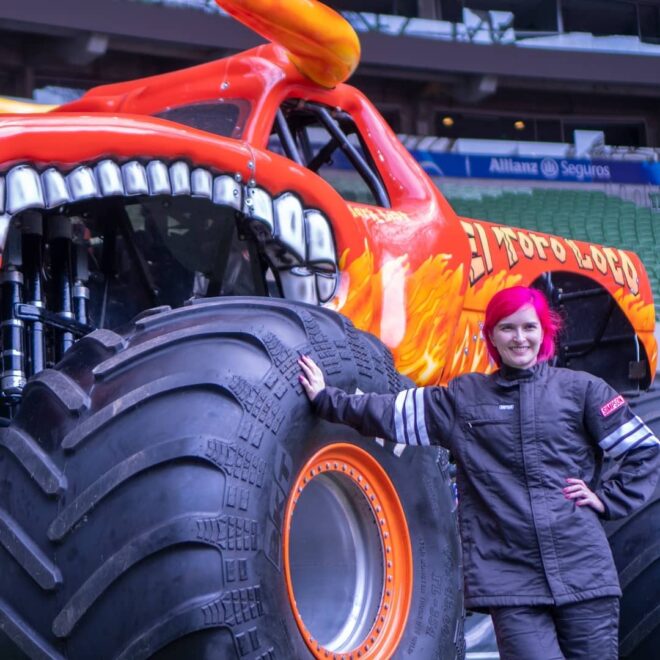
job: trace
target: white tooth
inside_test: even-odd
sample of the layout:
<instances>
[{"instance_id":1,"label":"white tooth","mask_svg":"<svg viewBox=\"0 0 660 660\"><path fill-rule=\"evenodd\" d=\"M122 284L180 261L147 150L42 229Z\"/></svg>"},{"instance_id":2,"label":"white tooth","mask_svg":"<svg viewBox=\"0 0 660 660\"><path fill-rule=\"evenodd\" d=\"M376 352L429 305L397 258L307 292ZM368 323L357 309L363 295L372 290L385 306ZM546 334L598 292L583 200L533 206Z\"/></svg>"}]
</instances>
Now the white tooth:
<instances>
[{"instance_id":1,"label":"white tooth","mask_svg":"<svg viewBox=\"0 0 660 660\"><path fill-rule=\"evenodd\" d=\"M79 166L69 173L66 177L67 184L72 198L76 201L97 197L99 194L97 183L92 170L86 166Z\"/></svg>"},{"instance_id":2,"label":"white tooth","mask_svg":"<svg viewBox=\"0 0 660 660\"><path fill-rule=\"evenodd\" d=\"M6 177L6 212L12 215L21 211L27 208L44 208L45 204L42 188L38 173L28 166L20 165L10 170Z\"/></svg>"},{"instance_id":3,"label":"white tooth","mask_svg":"<svg viewBox=\"0 0 660 660\"><path fill-rule=\"evenodd\" d=\"M314 274L298 274L292 270L283 270L279 272L283 295L287 299L317 305L318 299L315 284Z\"/></svg>"},{"instance_id":4,"label":"white tooth","mask_svg":"<svg viewBox=\"0 0 660 660\"><path fill-rule=\"evenodd\" d=\"M331 298L335 290L337 282L337 276L334 274L326 274L316 273L316 278L317 290L320 302L325 303Z\"/></svg>"},{"instance_id":5,"label":"white tooth","mask_svg":"<svg viewBox=\"0 0 660 660\"><path fill-rule=\"evenodd\" d=\"M273 206L275 211L276 225L275 235L297 259L299 261L305 260L305 235L304 214L302 205L299 199L291 193L285 193L273 202Z\"/></svg>"},{"instance_id":6,"label":"white tooth","mask_svg":"<svg viewBox=\"0 0 660 660\"><path fill-rule=\"evenodd\" d=\"M5 246L10 223L11 216L8 214L0 214L0 248L4 251Z\"/></svg>"},{"instance_id":7,"label":"white tooth","mask_svg":"<svg viewBox=\"0 0 660 660\"><path fill-rule=\"evenodd\" d=\"M119 165L109 159L105 159L97 164L95 168L95 172L98 183L103 196L123 196L125 192Z\"/></svg>"},{"instance_id":8,"label":"white tooth","mask_svg":"<svg viewBox=\"0 0 660 660\"><path fill-rule=\"evenodd\" d=\"M211 173L202 168L196 168L191 173L191 191L193 196L199 197L203 197L208 199L212 199L212 189L213 179Z\"/></svg>"},{"instance_id":9,"label":"white tooth","mask_svg":"<svg viewBox=\"0 0 660 660\"><path fill-rule=\"evenodd\" d=\"M191 191L190 184L190 173L189 166L184 161L178 161L170 165L170 175L172 194L175 195L190 195Z\"/></svg>"},{"instance_id":10,"label":"white tooth","mask_svg":"<svg viewBox=\"0 0 660 660\"><path fill-rule=\"evenodd\" d=\"M213 188L213 200L215 204L220 204L227 205L236 209L240 210L242 203L241 190L241 186L235 181L233 177L226 175L222 175L215 178Z\"/></svg>"},{"instance_id":11,"label":"white tooth","mask_svg":"<svg viewBox=\"0 0 660 660\"><path fill-rule=\"evenodd\" d=\"M69 191L68 191L65 180L61 173L54 168L49 168L41 173L41 179L45 196L46 203L49 209L66 203L70 201Z\"/></svg>"},{"instance_id":12,"label":"white tooth","mask_svg":"<svg viewBox=\"0 0 660 660\"><path fill-rule=\"evenodd\" d=\"M264 224L272 235L274 229L273 210L271 196L264 190L259 188L249 187L246 190L246 195L244 199L244 212L247 216Z\"/></svg>"},{"instance_id":13,"label":"white tooth","mask_svg":"<svg viewBox=\"0 0 660 660\"><path fill-rule=\"evenodd\" d=\"M148 194L149 190L146 171L143 165L137 161L131 161L122 165L121 168L125 189L127 195L135 195Z\"/></svg>"},{"instance_id":14,"label":"white tooth","mask_svg":"<svg viewBox=\"0 0 660 660\"><path fill-rule=\"evenodd\" d=\"M149 187L149 191L151 195L167 195L171 194L171 189L169 176L167 167L163 161L157 160L153 160L148 163L146 168Z\"/></svg>"},{"instance_id":15,"label":"white tooth","mask_svg":"<svg viewBox=\"0 0 660 660\"><path fill-rule=\"evenodd\" d=\"M307 226L307 232L308 244L307 257L310 263L327 263L336 265L336 257L332 232L329 224L325 217L318 211L314 210L309 210L305 212L305 218Z\"/></svg>"}]
</instances>

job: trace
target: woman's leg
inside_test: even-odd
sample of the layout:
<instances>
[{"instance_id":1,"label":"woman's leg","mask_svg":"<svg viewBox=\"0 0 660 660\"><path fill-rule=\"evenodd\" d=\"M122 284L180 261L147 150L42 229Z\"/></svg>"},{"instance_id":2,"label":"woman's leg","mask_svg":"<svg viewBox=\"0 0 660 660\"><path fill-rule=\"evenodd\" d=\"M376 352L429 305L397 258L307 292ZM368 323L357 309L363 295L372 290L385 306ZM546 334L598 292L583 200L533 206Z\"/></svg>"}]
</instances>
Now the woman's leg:
<instances>
[{"instance_id":1,"label":"woman's leg","mask_svg":"<svg viewBox=\"0 0 660 660\"><path fill-rule=\"evenodd\" d=\"M551 607L545 606L526 606L524 607L503 607L491 608L490 613L493 620L494 628L501 660L565 660L559 645Z\"/></svg>"},{"instance_id":2,"label":"woman's leg","mask_svg":"<svg viewBox=\"0 0 660 660\"><path fill-rule=\"evenodd\" d=\"M592 599L554 608L555 622L559 644L565 656L570 660L618 660L618 650L619 599L615 597Z\"/></svg>"}]
</instances>

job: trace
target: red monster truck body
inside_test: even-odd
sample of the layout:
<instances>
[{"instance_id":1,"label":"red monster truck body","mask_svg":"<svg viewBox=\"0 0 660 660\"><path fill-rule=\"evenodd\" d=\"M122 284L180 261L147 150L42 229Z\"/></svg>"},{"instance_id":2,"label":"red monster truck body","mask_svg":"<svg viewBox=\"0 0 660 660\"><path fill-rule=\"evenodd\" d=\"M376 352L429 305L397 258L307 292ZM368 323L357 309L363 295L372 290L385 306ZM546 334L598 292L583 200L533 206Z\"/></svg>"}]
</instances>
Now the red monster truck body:
<instances>
[{"instance_id":1,"label":"red monster truck body","mask_svg":"<svg viewBox=\"0 0 660 660\"><path fill-rule=\"evenodd\" d=\"M367 99L357 89L300 71L311 52L294 53L270 43L231 57L182 71L93 89L78 100L43 114L0 116L0 227L3 365L0 385L7 422L0 439L7 458L2 477L12 488L0 503L5 586L0 594L3 658L19 650L31 657L252 657L402 657L461 657L462 639L458 549L444 461L423 451L400 454L313 421L297 383L296 352L312 351L334 384L390 392L403 386L381 344L352 327L373 333L391 350L397 370L420 385L443 383L464 372L491 369L480 330L485 304L495 291L514 284L538 285L569 320L559 350L559 364L593 371L626 392L650 386L657 362L652 294L642 263L633 253L459 217ZM189 299L214 299L176 309Z\"/></svg>"}]
</instances>

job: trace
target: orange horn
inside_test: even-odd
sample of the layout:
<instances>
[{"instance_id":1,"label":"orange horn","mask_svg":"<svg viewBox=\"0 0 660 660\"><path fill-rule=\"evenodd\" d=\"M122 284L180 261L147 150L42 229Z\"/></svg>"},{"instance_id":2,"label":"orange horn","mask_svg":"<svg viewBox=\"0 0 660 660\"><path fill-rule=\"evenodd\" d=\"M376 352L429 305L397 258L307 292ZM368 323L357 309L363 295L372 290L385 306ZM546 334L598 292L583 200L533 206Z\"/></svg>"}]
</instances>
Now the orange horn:
<instances>
[{"instance_id":1,"label":"orange horn","mask_svg":"<svg viewBox=\"0 0 660 660\"><path fill-rule=\"evenodd\" d=\"M319 85L330 88L346 80L356 68L360 58L360 45L357 35L350 24L339 14L316 0L216 0L217 4L242 23L263 37L285 48L290 59L302 74Z\"/></svg>"},{"instance_id":2,"label":"orange horn","mask_svg":"<svg viewBox=\"0 0 660 660\"><path fill-rule=\"evenodd\" d=\"M21 114L44 113L58 107L55 105L40 104L36 102L25 101L21 101L9 98L0 98L0 114Z\"/></svg>"}]
</instances>

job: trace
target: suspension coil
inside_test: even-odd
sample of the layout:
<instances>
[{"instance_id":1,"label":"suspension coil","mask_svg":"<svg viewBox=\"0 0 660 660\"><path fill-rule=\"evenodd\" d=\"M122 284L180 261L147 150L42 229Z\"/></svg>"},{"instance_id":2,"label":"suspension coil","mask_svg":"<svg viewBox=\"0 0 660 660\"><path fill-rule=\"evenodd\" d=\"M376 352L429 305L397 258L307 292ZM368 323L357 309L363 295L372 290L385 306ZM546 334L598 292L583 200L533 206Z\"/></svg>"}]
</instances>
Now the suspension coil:
<instances>
[{"instance_id":1,"label":"suspension coil","mask_svg":"<svg viewBox=\"0 0 660 660\"><path fill-rule=\"evenodd\" d=\"M26 211L21 215L22 238L23 274L25 279L24 294L27 303L39 309L44 309L43 290L43 220L41 214L37 211ZM40 321L36 320L26 326L27 359L26 364L26 373L28 377L42 370L45 366L45 343L44 324Z\"/></svg>"},{"instance_id":2,"label":"suspension coil","mask_svg":"<svg viewBox=\"0 0 660 660\"><path fill-rule=\"evenodd\" d=\"M64 319L71 320L75 318L73 311L72 294L72 264L71 260L72 240L72 226L71 221L67 216L57 215L50 218L48 224L48 235L50 251L51 281L50 297L55 311ZM58 330L55 351L56 362L60 359L66 350L74 344L74 335L68 330Z\"/></svg>"},{"instance_id":3,"label":"suspension coil","mask_svg":"<svg viewBox=\"0 0 660 660\"><path fill-rule=\"evenodd\" d=\"M0 334L2 341L0 386L2 393L2 398L11 402L19 399L26 380L24 368L24 323L17 315L17 307L23 302L23 292L24 280L23 275L19 269L22 265L21 242L21 234L15 230L9 230L4 257L4 268L0 275L0 290L2 297L1 306L2 320L0 324L1 330Z\"/></svg>"}]
</instances>

